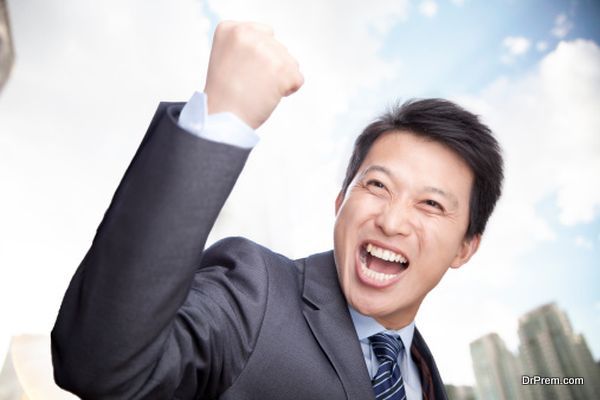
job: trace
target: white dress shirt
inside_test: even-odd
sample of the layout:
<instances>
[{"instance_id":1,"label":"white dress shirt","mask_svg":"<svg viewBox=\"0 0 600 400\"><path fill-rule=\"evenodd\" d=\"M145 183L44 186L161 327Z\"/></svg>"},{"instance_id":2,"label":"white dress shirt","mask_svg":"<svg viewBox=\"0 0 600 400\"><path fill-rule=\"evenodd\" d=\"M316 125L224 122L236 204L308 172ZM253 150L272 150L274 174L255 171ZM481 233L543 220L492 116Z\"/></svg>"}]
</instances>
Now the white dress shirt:
<instances>
[{"instance_id":1,"label":"white dress shirt","mask_svg":"<svg viewBox=\"0 0 600 400\"><path fill-rule=\"evenodd\" d=\"M400 338L404 346L404 351L401 352L398 362L404 383L405 391L407 400L422 400L422 391L419 371L410 354L410 350L413 338L415 325L414 321L399 330L389 330L378 323L375 319L361 314L349 306L350 312L355 329L360 342L367 369L372 380L375 375L379 367L379 363L375 354L369 341L369 337L375 334L382 332L390 334Z\"/></svg>"},{"instance_id":2,"label":"white dress shirt","mask_svg":"<svg viewBox=\"0 0 600 400\"><path fill-rule=\"evenodd\" d=\"M195 92L189 101L185 105L180 114L178 123L180 127L193 134L205 139L228 144L244 148L253 148L258 142L259 138L254 130L232 113L226 112L207 115L206 94L199 92Z\"/></svg>"}]
</instances>

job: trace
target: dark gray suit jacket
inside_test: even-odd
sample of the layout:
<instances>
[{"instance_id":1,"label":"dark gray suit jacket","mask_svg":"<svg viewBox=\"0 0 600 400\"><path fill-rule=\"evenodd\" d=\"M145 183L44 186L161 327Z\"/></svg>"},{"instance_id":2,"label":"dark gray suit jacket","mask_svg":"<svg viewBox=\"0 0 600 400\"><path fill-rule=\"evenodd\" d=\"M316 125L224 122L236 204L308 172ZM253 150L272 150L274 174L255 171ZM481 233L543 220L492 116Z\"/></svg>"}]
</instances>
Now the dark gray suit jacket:
<instances>
[{"instance_id":1,"label":"dark gray suit jacket","mask_svg":"<svg viewBox=\"0 0 600 400\"><path fill-rule=\"evenodd\" d=\"M59 385L85 398L128 399L373 399L371 384L343 294L339 287L332 251L293 261L243 238L224 239L204 251L207 235L243 167L249 151L201 139L182 131L176 123L182 104L161 104L140 147L126 173L98 230L91 247L74 276L66 293L52 335L52 351L55 379ZM415 331L411 352L420 370L424 396L430 399L445 399L444 389L433 359L419 332Z\"/></svg>"}]
</instances>

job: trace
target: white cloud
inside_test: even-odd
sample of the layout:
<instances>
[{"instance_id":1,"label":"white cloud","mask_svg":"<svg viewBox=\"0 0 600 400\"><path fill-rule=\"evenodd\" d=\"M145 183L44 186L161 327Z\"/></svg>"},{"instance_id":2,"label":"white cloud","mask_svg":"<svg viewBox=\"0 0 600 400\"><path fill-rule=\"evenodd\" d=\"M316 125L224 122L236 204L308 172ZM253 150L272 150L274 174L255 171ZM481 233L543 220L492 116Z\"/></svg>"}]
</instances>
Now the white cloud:
<instances>
[{"instance_id":1,"label":"white cloud","mask_svg":"<svg viewBox=\"0 0 600 400\"><path fill-rule=\"evenodd\" d=\"M570 31L573 27L573 23L566 14L562 13L555 18L555 22L551 32L555 36L560 39L564 38Z\"/></svg>"},{"instance_id":2,"label":"white cloud","mask_svg":"<svg viewBox=\"0 0 600 400\"><path fill-rule=\"evenodd\" d=\"M574 244L578 247L585 248L583 249L591 250L593 247L593 243L587 238L581 235L579 235L574 238Z\"/></svg>"},{"instance_id":3,"label":"white cloud","mask_svg":"<svg viewBox=\"0 0 600 400\"><path fill-rule=\"evenodd\" d=\"M202 14L202 5L194 0L182 0L175 7L167 0L148 2L143 0L91 2L66 0L61 3L34 0L27 2L10 2L11 24L17 57L11 76L0 97L0 179L10 196L3 196L0 219L0 304L4 304L0 340L22 332L47 334L52 326L61 300L71 276L90 244L97 226L124 171L132 157L159 101L185 99L196 89L201 87L209 48L208 34L209 22Z\"/></svg>"},{"instance_id":4,"label":"white cloud","mask_svg":"<svg viewBox=\"0 0 600 400\"><path fill-rule=\"evenodd\" d=\"M548 43L545 41L538 41L536 44L536 50L540 52L544 52L545 51L548 49Z\"/></svg>"},{"instance_id":5,"label":"white cloud","mask_svg":"<svg viewBox=\"0 0 600 400\"><path fill-rule=\"evenodd\" d=\"M544 242L557 240L557 235L538 208L541 203L556 200L559 221L566 225L590 222L600 212L600 187L595 184L600 173L600 116L597 112L600 107L600 48L594 42L582 40L561 43L527 74L511 79L505 78L499 79L478 95L458 98L459 103L481 115L484 121L494 130L502 145L506 163L504 192L497 209L491 219L480 250L473 260L459 271L449 273L427 301L435 304L435 312L420 312L429 328L422 327L422 331L431 332L444 331L444 326L435 319L450 315L458 320L448 323L456 328L456 345L462 352L452 349L442 350L447 341L445 337L433 338L429 345L441 354L439 364L447 381L470 383L451 360L455 360L466 368L467 361L459 357L468 350L468 342L487 331L498 331L513 350L518 340L515 328L517 313L498 304L494 305L494 295L514 289L515 282L523 279L532 268L522 260ZM530 299L553 295L540 290L539 294L525 297ZM491 309L500 316L497 323L489 319ZM466 318L456 309L470 310ZM456 293L472 293L464 299ZM481 321L481 325L471 326L472 321ZM478 302L468 300L478 298ZM586 247L587 239L582 244Z\"/></svg>"},{"instance_id":6,"label":"white cloud","mask_svg":"<svg viewBox=\"0 0 600 400\"><path fill-rule=\"evenodd\" d=\"M392 0L365 3L353 2L351 7L343 0L316 2L309 8L299 2L289 2L282 8L276 0L248 2L219 0L208 3L212 10L222 19L259 20L273 26L276 35L299 61L307 82L298 93L284 100L267 123L260 129L261 141L253 153L231 196L211 239L234 234L248 236L290 256L302 256L330 246L334 215L333 203L341 182L339 175L355 136L370 118L381 110L382 98L375 106L369 104L368 95L343 128L336 126L338 115L347 115L351 100L360 94L369 93L397 76L399 69L396 61L382 59L380 52L386 33L407 15L408 2ZM305 154L310 154L311 163L302 162ZM282 184L276 190L272 189L272 181ZM294 154L280 150L294 148ZM297 185L305 188L297 191Z\"/></svg>"},{"instance_id":7,"label":"white cloud","mask_svg":"<svg viewBox=\"0 0 600 400\"><path fill-rule=\"evenodd\" d=\"M577 40L570 42L560 42L556 49L544 57L537 68L525 76L514 80L500 79L483 92L480 97L467 99L471 106L482 114L490 125L495 128L504 146L507 165L507 175L504 201L511 203L508 211L512 213L526 205L531 209L548 197L556 196L560 222L566 225L589 222L598 214L600 203L600 187L595 184L600 173L600 117L597 112L600 107L600 48L593 41Z\"/></svg>"},{"instance_id":8,"label":"white cloud","mask_svg":"<svg viewBox=\"0 0 600 400\"><path fill-rule=\"evenodd\" d=\"M420 13L427 17L431 18L435 16L436 15L438 11L438 7L437 3L433 0L422 0L419 6L419 9Z\"/></svg>"},{"instance_id":9,"label":"white cloud","mask_svg":"<svg viewBox=\"0 0 600 400\"><path fill-rule=\"evenodd\" d=\"M29 2L15 2L11 8L12 26L18 56L13 73L0 98L0 180L11 197L4 197L0 228L0 265L9 267L0 269L0 303L13 305L3 316L0 341L20 332L49 332L66 286L86 250L120 179L136 149L159 100L187 100L193 90L202 88L209 51L209 19L204 15L203 2L186 0L171 4L167 0L93 3L71 0L61 3L33 0ZM297 2L259 1L249 2L220 0L208 4L218 18L257 20L273 25L277 36L300 62L307 81L299 93L283 101L267 124L259 132L262 137L220 218L220 224L213 237L233 234L246 235L294 258L331 247L334 197L341 182L339 172L356 134L381 107L383 99L371 100L368 94L398 73L397 60L383 59L380 53L385 34L407 15L407 1L356 2L349 8L347 1L315 2L310 8ZM363 93L362 107L345 120L344 129L335 130L338 116L347 112L352 99Z\"/></svg>"},{"instance_id":10,"label":"white cloud","mask_svg":"<svg viewBox=\"0 0 600 400\"><path fill-rule=\"evenodd\" d=\"M518 56L527 53L530 47L531 43L529 39L520 36L514 37L506 37L503 41L503 45L508 51L512 55Z\"/></svg>"},{"instance_id":11,"label":"white cloud","mask_svg":"<svg viewBox=\"0 0 600 400\"><path fill-rule=\"evenodd\" d=\"M556 177L558 202L561 222L568 225L591 221L600 212L600 188L595 183L600 175L600 138L597 133L600 129L600 116L597 112L600 107L600 49L595 42L583 40L578 40L571 42L561 42L555 50L543 60L540 66L540 81L546 106L553 115L547 121L553 123L547 127L549 137L547 138L553 145L548 144L549 149L556 158L552 163Z\"/></svg>"},{"instance_id":12,"label":"white cloud","mask_svg":"<svg viewBox=\"0 0 600 400\"><path fill-rule=\"evenodd\" d=\"M435 357L442 376L447 383L460 384L473 384L473 378L467 380L465 371L472 371L472 366L469 346L471 342L491 332L496 332L501 336L509 349L515 352L518 346L517 328L519 315L501 299L487 299L483 300L479 297L467 295L459 297L451 282L442 282L428 297L422 305L417 318L417 324L421 332L424 332L430 348ZM449 303L446 299L451 299L452 309L444 305ZM465 292L472 293L473 286ZM443 279L448 280L449 275Z\"/></svg>"},{"instance_id":13,"label":"white cloud","mask_svg":"<svg viewBox=\"0 0 600 400\"><path fill-rule=\"evenodd\" d=\"M518 57L522 56L527 53L531 45L531 41L525 37L519 36L510 36L503 39L502 45L505 50L500 59L502 63L509 65L514 63Z\"/></svg>"},{"instance_id":14,"label":"white cloud","mask_svg":"<svg viewBox=\"0 0 600 400\"><path fill-rule=\"evenodd\" d=\"M208 22L198 1L122 2L84 3L71 0L59 7L46 1L15 2L11 10L18 56L13 75L0 98L0 179L13 197L4 197L0 242L0 264L13 267L0 271L0 303L16 305L4 315L0 339L16 332L48 332L70 276L89 245L115 187L134 152L158 100L185 100L194 88L201 88L208 54ZM283 7L275 0L240 1L222 0L207 3L219 18L258 20L273 25L277 36L299 60L307 82L299 93L284 100L269 122L259 131L262 138L222 215L214 237L232 234L246 235L292 257L330 248L334 200L348 149L358 130L389 100L371 94L398 75L402 64L380 56L386 33L407 15L407 1L353 2L342 1L314 2L311 8L290 1ZM563 42L526 77L498 80L479 96L461 99L461 103L479 112L497 132L506 150L507 174L505 194L491 222L483 246L468 274L454 274L459 288L507 286L515 278L519 257L542 241L555 240L556 234L536 210L536 205L556 195L562 224L584 223L597 215L600 195L594 183L600 175L598 138L599 48L590 41ZM467 352L452 354L465 369L444 363L450 381L464 382L469 341L488 328L508 333L515 314L501 305L486 302L453 323L457 344ZM435 321L435 315L452 316L454 311L435 305L434 313L423 312L432 327L428 332L444 332L447 327ZM450 360L441 348L448 340L441 336L431 341L441 359ZM456 293L442 290L437 299L456 299ZM358 96L361 106L349 109ZM496 324L489 309L499 316ZM31 292L40 295L33 302Z\"/></svg>"}]
</instances>

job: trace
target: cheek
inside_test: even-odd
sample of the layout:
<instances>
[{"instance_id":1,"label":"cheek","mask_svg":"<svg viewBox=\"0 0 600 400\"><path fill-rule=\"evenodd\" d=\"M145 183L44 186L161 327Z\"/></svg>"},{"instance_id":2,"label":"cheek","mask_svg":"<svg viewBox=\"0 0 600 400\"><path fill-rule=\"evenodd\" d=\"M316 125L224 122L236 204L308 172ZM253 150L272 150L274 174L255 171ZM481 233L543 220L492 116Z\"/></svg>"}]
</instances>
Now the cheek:
<instances>
[{"instance_id":1,"label":"cheek","mask_svg":"<svg viewBox=\"0 0 600 400\"><path fill-rule=\"evenodd\" d=\"M341 249L341 247L345 241L346 232L347 218L344 207L342 207L339 211L336 217L334 224L334 244L337 250Z\"/></svg>"},{"instance_id":2,"label":"cheek","mask_svg":"<svg viewBox=\"0 0 600 400\"><path fill-rule=\"evenodd\" d=\"M337 236L346 237L352 232L352 228L355 223L357 212L354 202L350 199L347 199L341 206L336 216L334 228L335 228Z\"/></svg>"},{"instance_id":3,"label":"cheek","mask_svg":"<svg viewBox=\"0 0 600 400\"><path fill-rule=\"evenodd\" d=\"M350 216L347 209L343 206L339 211L334 224L334 252L338 268L343 270L345 266L350 260L351 255L349 251L350 249L352 240L351 235L352 230L350 226L351 222Z\"/></svg>"},{"instance_id":4,"label":"cheek","mask_svg":"<svg viewBox=\"0 0 600 400\"><path fill-rule=\"evenodd\" d=\"M356 227L369 220L374 218L384 210L388 200L382 197L367 193L357 193L349 199L344 205L346 213L346 219L352 223L352 226Z\"/></svg>"},{"instance_id":5,"label":"cheek","mask_svg":"<svg viewBox=\"0 0 600 400\"><path fill-rule=\"evenodd\" d=\"M440 226L440 221L426 214L419 210L414 212L414 217L412 221L419 252L424 259L430 259L438 255L444 240L443 233Z\"/></svg>"},{"instance_id":6,"label":"cheek","mask_svg":"<svg viewBox=\"0 0 600 400\"><path fill-rule=\"evenodd\" d=\"M458 232L454 231L444 231L432 234L427 237L424 253L425 253L429 263L432 265L433 273L441 275L448 269L460 250L462 242L462 236L459 237Z\"/></svg>"},{"instance_id":7,"label":"cheek","mask_svg":"<svg viewBox=\"0 0 600 400\"><path fill-rule=\"evenodd\" d=\"M419 248L420 252L426 265L428 265L432 274L437 274L439 269L447 268L453 259L457 249L456 232L452 232L447 229L442 222L428 218L421 218L420 223L416 224L416 228Z\"/></svg>"}]
</instances>

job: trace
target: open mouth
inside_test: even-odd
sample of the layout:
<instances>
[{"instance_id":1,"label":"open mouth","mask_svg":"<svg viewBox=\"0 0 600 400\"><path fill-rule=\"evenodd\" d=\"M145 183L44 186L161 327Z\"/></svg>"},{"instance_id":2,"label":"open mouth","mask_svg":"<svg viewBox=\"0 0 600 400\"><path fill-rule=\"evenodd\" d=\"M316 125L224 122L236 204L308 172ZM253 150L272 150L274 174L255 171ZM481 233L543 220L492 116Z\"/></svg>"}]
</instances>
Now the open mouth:
<instances>
[{"instance_id":1,"label":"open mouth","mask_svg":"<svg viewBox=\"0 0 600 400\"><path fill-rule=\"evenodd\" d=\"M369 242L360 246L360 267L362 275L367 277L371 281L375 283L382 284L390 283L409 267L410 262L406 256L400 253L381 247Z\"/></svg>"}]
</instances>

